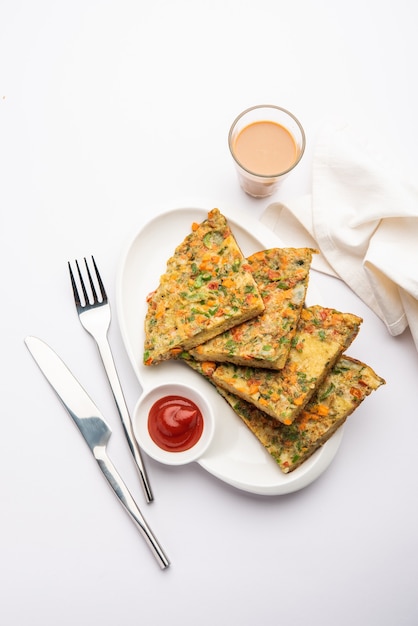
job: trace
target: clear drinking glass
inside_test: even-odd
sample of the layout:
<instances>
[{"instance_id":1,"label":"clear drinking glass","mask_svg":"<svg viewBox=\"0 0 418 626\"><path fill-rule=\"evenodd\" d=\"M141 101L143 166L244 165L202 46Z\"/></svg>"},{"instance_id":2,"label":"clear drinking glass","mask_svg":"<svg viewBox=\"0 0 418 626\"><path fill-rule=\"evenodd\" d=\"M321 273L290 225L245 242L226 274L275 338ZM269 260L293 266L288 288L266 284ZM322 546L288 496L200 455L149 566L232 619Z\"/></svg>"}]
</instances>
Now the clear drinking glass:
<instances>
[{"instance_id":1,"label":"clear drinking glass","mask_svg":"<svg viewBox=\"0 0 418 626\"><path fill-rule=\"evenodd\" d=\"M243 190L252 197L261 198L272 195L276 190L280 182L292 171L302 158L306 142L305 133L301 124L295 116L285 109L274 105L257 105L243 111L234 121L230 129L228 137L229 148L235 164L239 182ZM244 135L243 131L247 132L246 153L242 152ZM257 163L257 155L264 158L264 163ZM251 142L248 143L250 126L253 133ZM266 159L270 161L270 170L266 165ZM259 132L263 129L263 137ZM256 137L254 130L258 133Z\"/></svg>"}]
</instances>

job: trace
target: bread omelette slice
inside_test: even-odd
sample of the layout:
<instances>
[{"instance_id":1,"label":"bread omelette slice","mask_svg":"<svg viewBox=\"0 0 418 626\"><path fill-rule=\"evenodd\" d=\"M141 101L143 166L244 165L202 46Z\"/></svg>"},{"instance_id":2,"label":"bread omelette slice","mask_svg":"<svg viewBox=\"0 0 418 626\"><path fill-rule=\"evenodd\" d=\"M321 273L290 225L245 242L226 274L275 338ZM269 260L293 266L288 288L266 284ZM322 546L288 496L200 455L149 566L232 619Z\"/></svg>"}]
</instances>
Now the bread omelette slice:
<instances>
[{"instance_id":1,"label":"bread omelette slice","mask_svg":"<svg viewBox=\"0 0 418 626\"><path fill-rule=\"evenodd\" d=\"M191 231L176 249L172 257L168 260L165 274L161 277L157 289L147 297L148 304L145 322L145 336L143 361L145 365L152 365L176 356L183 349L187 350L262 312L264 305L253 276L225 218L218 209L212 209L202 224L193 224Z\"/></svg>"},{"instance_id":2,"label":"bread omelette slice","mask_svg":"<svg viewBox=\"0 0 418 626\"><path fill-rule=\"evenodd\" d=\"M215 385L219 392L274 459L282 471L286 474L296 469L330 438L370 393L385 384L385 380L376 374L372 368L358 360L344 355L339 359L300 414L290 426L282 424L253 405ZM211 371L215 365L208 362L200 363L190 360L186 362L193 368L211 380Z\"/></svg>"},{"instance_id":3,"label":"bread omelette slice","mask_svg":"<svg viewBox=\"0 0 418 626\"><path fill-rule=\"evenodd\" d=\"M256 317L234 327L190 351L194 359L202 361L229 362L246 366L281 369L285 364L305 300L312 255L318 251L310 248L275 248L258 252L247 258L247 262L256 282L265 306L265 311Z\"/></svg>"},{"instance_id":4,"label":"bread omelette slice","mask_svg":"<svg viewBox=\"0 0 418 626\"><path fill-rule=\"evenodd\" d=\"M212 376L213 383L251 403L284 424L291 424L312 396L334 364L357 335L362 319L354 314L340 312L333 309L316 305L302 310L297 330L285 366L279 371L240 366L229 363L218 364Z\"/></svg>"}]
</instances>

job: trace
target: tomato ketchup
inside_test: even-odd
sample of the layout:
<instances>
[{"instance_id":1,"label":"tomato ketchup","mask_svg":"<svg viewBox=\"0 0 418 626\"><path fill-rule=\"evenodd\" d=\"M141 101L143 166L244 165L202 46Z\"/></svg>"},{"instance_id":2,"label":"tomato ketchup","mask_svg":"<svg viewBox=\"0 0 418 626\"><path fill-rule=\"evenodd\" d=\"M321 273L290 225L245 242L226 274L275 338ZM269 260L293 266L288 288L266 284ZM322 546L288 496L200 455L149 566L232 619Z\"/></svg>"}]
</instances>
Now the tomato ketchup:
<instances>
[{"instance_id":1,"label":"tomato ketchup","mask_svg":"<svg viewBox=\"0 0 418 626\"><path fill-rule=\"evenodd\" d=\"M197 405L192 401L181 396L171 395L162 398L156 401L152 406L149 412L148 419L148 431L154 443L164 450L172 452L181 452L189 449L195 445L202 435L204 422L201 412Z\"/></svg>"}]
</instances>

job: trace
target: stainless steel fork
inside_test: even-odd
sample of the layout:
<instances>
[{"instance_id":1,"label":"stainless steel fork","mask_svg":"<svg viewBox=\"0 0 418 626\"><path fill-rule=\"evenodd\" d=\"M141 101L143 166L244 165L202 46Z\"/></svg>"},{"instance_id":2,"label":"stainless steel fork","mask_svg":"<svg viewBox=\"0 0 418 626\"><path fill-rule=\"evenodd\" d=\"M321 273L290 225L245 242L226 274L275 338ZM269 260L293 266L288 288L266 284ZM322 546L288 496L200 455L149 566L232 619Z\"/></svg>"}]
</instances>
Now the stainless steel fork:
<instances>
[{"instance_id":1,"label":"stainless steel fork","mask_svg":"<svg viewBox=\"0 0 418 626\"><path fill-rule=\"evenodd\" d=\"M82 325L85 329L95 340L108 378L129 446L138 470L147 503L151 502L153 497L146 471L142 460L141 453L133 432L132 424L108 339L108 331L111 320L111 312L110 307L104 286L93 256L91 258L94 273L93 276L85 257L84 262L87 273L92 299L89 296L78 261L75 261L78 277L82 293L82 297L69 261L68 264L77 312ZM93 278L95 274L100 295L99 299Z\"/></svg>"}]
</instances>

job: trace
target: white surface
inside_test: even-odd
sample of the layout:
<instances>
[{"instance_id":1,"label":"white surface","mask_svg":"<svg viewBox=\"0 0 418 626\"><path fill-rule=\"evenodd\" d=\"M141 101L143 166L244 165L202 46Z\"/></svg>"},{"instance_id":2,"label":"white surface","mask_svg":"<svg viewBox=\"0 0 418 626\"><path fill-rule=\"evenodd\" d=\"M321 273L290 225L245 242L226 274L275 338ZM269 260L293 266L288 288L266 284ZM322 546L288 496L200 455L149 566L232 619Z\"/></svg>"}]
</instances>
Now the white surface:
<instances>
[{"instance_id":1,"label":"white surface","mask_svg":"<svg viewBox=\"0 0 418 626\"><path fill-rule=\"evenodd\" d=\"M145 319L147 308L146 297L158 286L161 275L165 272L167 260L190 231L193 222L199 223L206 219L208 212L200 208L182 207L159 215L151 220L135 235L122 256L122 261L117 280L117 307L119 324L123 340L133 368L145 392L164 382L186 383L194 387L207 397L215 417L215 433L211 447L199 458L199 464L215 476L233 486L260 495L280 495L294 492L309 485L321 475L332 461L339 447L343 434L343 429L339 430L328 443L296 470L287 475L282 473L273 459L263 448L212 385L183 363L176 361L167 361L156 367L143 366L144 327L137 321ZM243 254L248 256L266 248L282 245L280 240L250 215L245 222L245 228L238 223L239 216L224 212ZM311 278L306 301L318 302L312 298L320 298L315 283L315 278Z\"/></svg>"},{"instance_id":2,"label":"white surface","mask_svg":"<svg viewBox=\"0 0 418 626\"><path fill-rule=\"evenodd\" d=\"M240 191L226 142L230 123L241 110L259 102L273 102L293 111L305 127L309 144L301 163L273 199L284 201L310 191L311 150L322 122L333 116L359 120L374 131L408 178L418 171L416 110L417 9L413 1L257 0L167 1L116 0L3 0L0 4L0 243L2 275L2 423L0 458L2 482L0 552L0 624L7 626L90 626L183 624L188 625L289 623L316 626L414 626L418 621L416 582L418 578L417 463L414 444L418 437L417 404L418 358L409 333L393 339L378 320L343 284L318 274L323 303L362 315L365 322L349 353L369 363L388 383L368 398L348 422L340 448L330 468L314 484L294 494L268 498L242 492L213 477L196 464L176 469L147 461L156 501L146 506L94 344L77 319L68 276L67 260L94 253L113 304L118 264L127 243L151 216L177 206L199 206L238 211L242 219L259 216L268 203L250 199ZM110 453L171 560L173 566L161 573L135 528L109 490L79 434L31 359L22 339L29 334L38 335L57 350L101 408L113 430ZM141 391L114 318L110 335L129 407L133 408Z\"/></svg>"}]
</instances>

